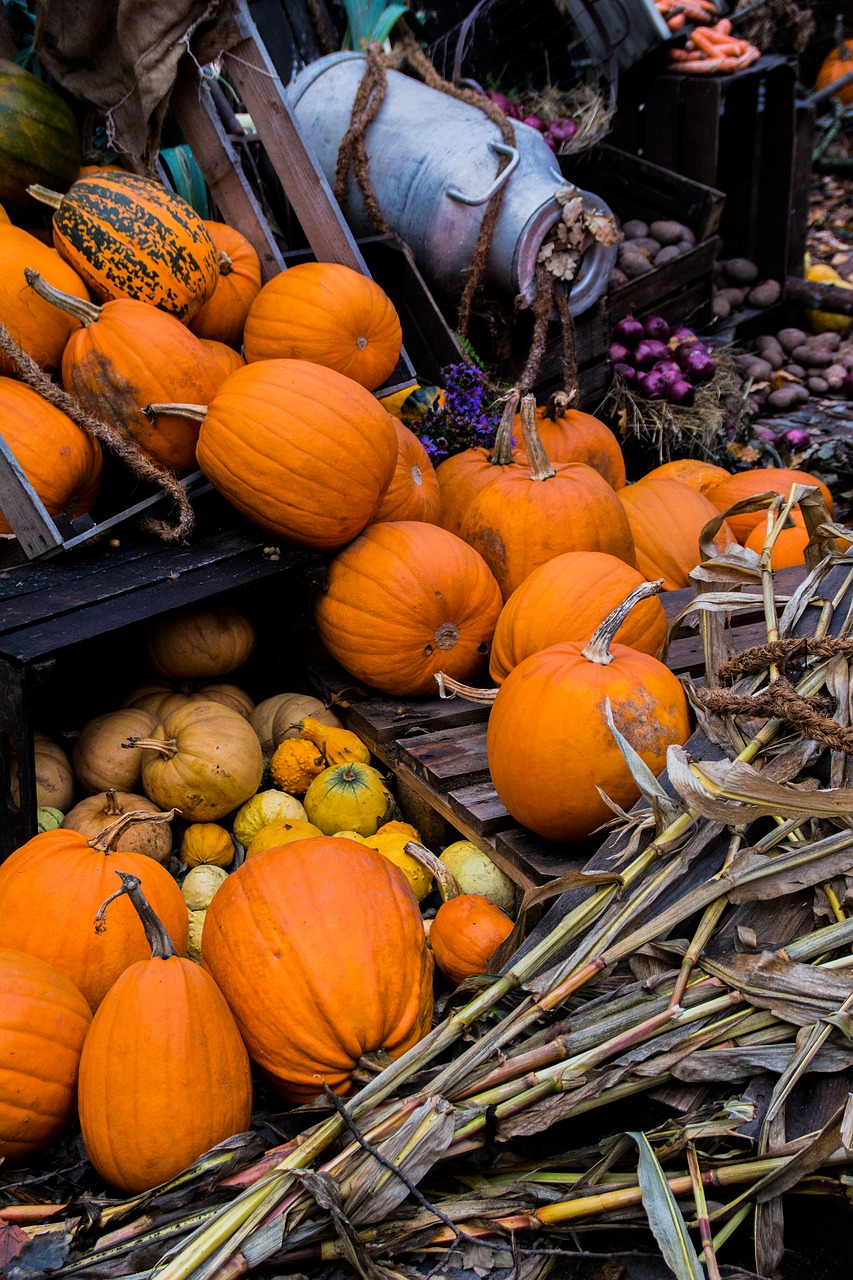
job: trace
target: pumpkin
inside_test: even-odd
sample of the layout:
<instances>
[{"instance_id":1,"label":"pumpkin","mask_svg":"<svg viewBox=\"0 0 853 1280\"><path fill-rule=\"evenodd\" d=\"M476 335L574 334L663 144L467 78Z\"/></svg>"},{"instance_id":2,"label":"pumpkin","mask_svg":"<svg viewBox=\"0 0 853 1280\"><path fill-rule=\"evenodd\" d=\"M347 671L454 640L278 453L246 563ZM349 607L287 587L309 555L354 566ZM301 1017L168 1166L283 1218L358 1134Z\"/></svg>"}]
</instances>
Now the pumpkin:
<instances>
[{"instance_id":1,"label":"pumpkin","mask_svg":"<svg viewBox=\"0 0 853 1280\"><path fill-rule=\"evenodd\" d=\"M831 311L823 311L807 308L805 313L810 330L814 333L835 332L843 335L847 333L851 326L851 317L837 314ZM805 261L805 279L829 284L835 287L849 290L853 288L853 283L842 276L828 263L813 263L807 253ZM849 69L853 72L853 58Z\"/></svg>"},{"instance_id":2,"label":"pumpkin","mask_svg":"<svg viewBox=\"0 0 853 1280\"><path fill-rule=\"evenodd\" d=\"M152 713L136 708L128 708L105 713L87 722L84 726L72 749L72 764L79 788L87 795L107 791L110 787L129 792L137 788L141 777L142 755L140 750L121 746L123 742L129 736L145 737L156 727L157 719Z\"/></svg>"},{"instance_id":3,"label":"pumpkin","mask_svg":"<svg viewBox=\"0 0 853 1280\"><path fill-rule=\"evenodd\" d=\"M491 957L512 930L513 922L500 908L483 896L467 892L448 899L441 904L432 922L429 935L429 942L438 968L454 983L485 973Z\"/></svg>"},{"instance_id":4,"label":"pumpkin","mask_svg":"<svg viewBox=\"0 0 853 1280\"><path fill-rule=\"evenodd\" d=\"M309 717L299 721L299 737L312 743L321 750L327 765L340 765L354 760L366 764L370 763L370 751L357 735L346 729L330 727Z\"/></svg>"},{"instance_id":5,"label":"pumpkin","mask_svg":"<svg viewBox=\"0 0 853 1280\"><path fill-rule=\"evenodd\" d=\"M79 428L70 418L28 386L11 378L0 376L0 417L3 438L50 515L66 515L71 518L91 509L100 487L102 462L100 446L96 439ZM12 529L6 518L0 512L0 533L11 533Z\"/></svg>"},{"instance_id":6,"label":"pumpkin","mask_svg":"<svg viewBox=\"0 0 853 1280\"><path fill-rule=\"evenodd\" d=\"M170 679L210 679L226 674L243 664L253 652L257 637L254 625L244 614L226 605L212 606L200 605L176 610L159 616L150 623L146 635L146 654L149 665L157 675Z\"/></svg>"},{"instance_id":7,"label":"pumpkin","mask_svg":"<svg viewBox=\"0 0 853 1280\"><path fill-rule=\"evenodd\" d=\"M246 318L252 303L261 289L261 270L259 256L249 240L240 232L224 223L207 220L204 224L218 253L219 275L213 294L192 317L189 323L190 330L201 338L215 340L233 348L240 348Z\"/></svg>"},{"instance_id":8,"label":"pumpkin","mask_svg":"<svg viewBox=\"0 0 853 1280\"><path fill-rule=\"evenodd\" d=\"M128 298L146 302L187 322L213 294L218 278L218 255L206 226L190 205L172 190L143 176L124 171L101 169L76 180L64 195L41 190L32 193L53 207L53 242L61 257L73 267L99 301Z\"/></svg>"},{"instance_id":9,"label":"pumpkin","mask_svg":"<svg viewBox=\"0 0 853 1280\"><path fill-rule=\"evenodd\" d=\"M190 695L190 701L214 701L236 712L249 722L255 705L253 699L242 689L237 686L225 682L211 681L205 681L192 691Z\"/></svg>"},{"instance_id":10,"label":"pumpkin","mask_svg":"<svg viewBox=\"0 0 853 1280\"><path fill-rule=\"evenodd\" d=\"M280 820L305 819L305 810L300 801L293 796L281 790L269 789L256 793L238 810L233 822L234 836L244 847L248 847L254 837L265 827Z\"/></svg>"},{"instance_id":11,"label":"pumpkin","mask_svg":"<svg viewBox=\"0 0 853 1280\"><path fill-rule=\"evenodd\" d=\"M402 331L395 308L385 293L372 279L340 263L301 263L279 274L265 284L250 306L243 331L244 354L248 362L282 358L308 361L337 371L371 391L382 385L396 367L402 344Z\"/></svg>"},{"instance_id":12,"label":"pumpkin","mask_svg":"<svg viewBox=\"0 0 853 1280\"><path fill-rule=\"evenodd\" d=\"M246 858L251 858L275 848L299 841L320 836L324 834L316 825L305 820L294 818L280 820L270 824L261 829L249 844L246 850Z\"/></svg>"},{"instance_id":13,"label":"pumpkin","mask_svg":"<svg viewBox=\"0 0 853 1280\"><path fill-rule=\"evenodd\" d=\"M531 654L562 641L586 641L601 622L644 578L640 572L614 556L598 551L566 552L547 561L532 572L508 599L499 617L492 646L490 673L495 683L500 684L514 667ZM655 655L660 650L667 635L667 619L659 599L653 597L639 603L628 615L616 638L619 642Z\"/></svg>"},{"instance_id":14,"label":"pumpkin","mask_svg":"<svg viewBox=\"0 0 853 1280\"><path fill-rule=\"evenodd\" d=\"M145 813L159 815L154 821L137 820L124 831L122 838L123 851L143 854L162 864L168 861L172 851L172 835L169 823L159 816L162 811L146 797L110 787L79 802L65 816L61 825L67 830L76 831L87 839L96 837L109 825L122 815L132 812L138 815Z\"/></svg>"},{"instance_id":15,"label":"pumpkin","mask_svg":"<svg viewBox=\"0 0 853 1280\"><path fill-rule=\"evenodd\" d=\"M421 842L421 836L419 832L413 825L403 821L397 820L393 820L383 824L377 829L376 836L394 833L405 833L408 839Z\"/></svg>"},{"instance_id":16,"label":"pumpkin","mask_svg":"<svg viewBox=\"0 0 853 1280\"><path fill-rule=\"evenodd\" d=\"M233 1018L215 982L200 966L177 954L166 929L141 893L139 879L123 873L121 891L104 902L106 930L110 929L118 906L137 913L150 955L126 968L95 1014L81 1057L78 1095L82 1137L89 1159L103 1179L127 1194L146 1191L174 1177L213 1146L249 1128L252 1106L250 1062Z\"/></svg>"},{"instance_id":17,"label":"pumpkin","mask_svg":"<svg viewBox=\"0 0 853 1280\"><path fill-rule=\"evenodd\" d=\"M831 516L833 511L833 499L826 485L816 477L801 470L768 467L751 469L733 474L707 491L707 495L719 513L725 511L732 505L766 491L775 492L787 497L793 484L816 486L820 491ZM727 523L737 541L742 545L755 527L766 523L766 509L728 516Z\"/></svg>"},{"instance_id":18,"label":"pumpkin","mask_svg":"<svg viewBox=\"0 0 853 1280\"><path fill-rule=\"evenodd\" d=\"M147 682L132 689L122 700L122 706L146 711L155 717L156 722L161 722L173 711L188 704L192 700L191 695L181 690L173 683L161 680Z\"/></svg>"},{"instance_id":19,"label":"pumpkin","mask_svg":"<svg viewBox=\"0 0 853 1280\"><path fill-rule=\"evenodd\" d=\"M214 823L194 823L187 828L183 836L180 851L182 861L190 869L203 866L226 867L233 863L235 850L231 835L225 828Z\"/></svg>"},{"instance_id":20,"label":"pumpkin","mask_svg":"<svg viewBox=\"0 0 853 1280\"><path fill-rule=\"evenodd\" d=\"M367 844L399 868L406 878L416 899L420 903L426 898L432 889L433 877L424 865L405 851L405 845L413 839L407 832L393 832L382 834L377 833L367 839Z\"/></svg>"},{"instance_id":21,"label":"pumpkin","mask_svg":"<svg viewBox=\"0 0 853 1280\"><path fill-rule=\"evenodd\" d=\"M40 833L46 831L53 830L61 826L64 820L65 815L59 809L48 806L43 806L38 808L37 813L37 832Z\"/></svg>"},{"instance_id":22,"label":"pumpkin","mask_svg":"<svg viewBox=\"0 0 853 1280\"><path fill-rule=\"evenodd\" d=\"M811 538L802 520L795 519L790 527L782 529L778 535L771 550L770 567L776 569L798 566L805 563L805 547ZM763 550L767 530L765 522L755 526L743 544L760 555Z\"/></svg>"},{"instance_id":23,"label":"pumpkin","mask_svg":"<svg viewBox=\"0 0 853 1280\"><path fill-rule=\"evenodd\" d=\"M470 841L462 840L452 843L443 850L439 858L452 874L463 894L478 894L487 899L507 914L511 912L515 904L516 894L514 883L486 854Z\"/></svg>"},{"instance_id":24,"label":"pumpkin","mask_svg":"<svg viewBox=\"0 0 853 1280\"><path fill-rule=\"evenodd\" d=\"M305 795L304 804L308 819L328 836L339 830L353 830L366 837L372 836L382 824L397 816L395 801L378 770L368 765L355 762L331 767L323 770L311 783Z\"/></svg>"},{"instance_id":25,"label":"pumpkin","mask_svg":"<svg viewBox=\"0 0 853 1280\"><path fill-rule=\"evenodd\" d=\"M701 560L699 540L703 527L720 514L712 501L698 491L676 480L660 479L645 479L620 491L619 498L627 514L633 536L639 572L648 580L663 578L663 590L675 590L689 586L689 574ZM724 522L714 538L714 545L718 553L734 541L733 533Z\"/></svg>"},{"instance_id":26,"label":"pumpkin","mask_svg":"<svg viewBox=\"0 0 853 1280\"><path fill-rule=\"evenodd\" d=\"M199 340L176 318L143 301L121 298L97 305L56 289L28 268L25 278L41 299L80 322L69 336L62 357L62 384L84 409L136 443L145 454L181 476L194 469L198 424L184 417L165 414L151 417L142 411L152 402L175 401L208 401L223 380L218 364L209 356Z\"/></svg>"},{"instance_id":27,"label":"pumpkin","mask_svg":"<svg viewBox=\"0 0 853 1280\"><path fill-rule=\"evenodd\" d=\"M133 814L124 814L93 839L65 828L37 835L13 852L0 867L0 946L23 950L55 966L73 981L94 1011L120 973L130 964L148 955L144 931L130 904L122 901L111 915L107 930L98 933L93 924L98 909L111 887L116 869L136 874L166 926L178 952L185 951L188 930L187 909L177 883L169 873L153 859L134 852L112 851L110 847L134 821Z\"/></svg>"},{"instance_id":28,"label":"pumpkin","mask_svg":"<svg viewBox=\"0 0 853 1280\"><path fill-rule=\"evenodd\" d=\"M142 783L146 794L163 809L176 808L187 822L214 821L240 806L257 790L263 773L263 759L258 739L248 722L240 715L217 703L200 701L192 703L172 713L158 726L150 737L130 741L143 748Z\"/></svg>"},{"instance_id":29,"label":"pumpkin","mask_svg":"<svg viewBox=\"0 0 853 1280\"><path fill-rule=\"evenodd\" d=\"M643 480L660 479L677 480L703 493L716 484L726 479L731 474L723 467L697 459L687 458L668 461L649 471L644 475Z\"/></svg>"},{"instance_id":30,"label":"pumpkin","mask_svg":"<svg viewBox=\"0 0 853 1280\"><path fill-rule=\"evenodd\" d=\"M517 399L513 396L506 404L496 434L492 449L481 446L465 450L442 461L436 469L440 492L440 516L438 523L448 531L460 537L465 516L472 501L482 489L516 462L516 453L513 447L513 413Z\"/></svg>"},{"instance_id":31,"label":"pumpkin","mask_svg":"<svg viewBox=\"0 0 853 1280\"><path fill-rule=\"evenodd\" d=\"M281 693L264 700L258 704L250 717L250 721L260 740L265 757L270 756L277 745L285 739L298 737L298 726L301 720L308 716L326 725L340 727L341 723L337 716L317 697L295 693Z\"/></svg>"},{"instance_id":32,"label":"pumpkin","mask_svg":"<svg viewBox=\"0 0 853 1280\"><path fill-rule=\"evenodd\" d=\"M0 316L11 336L42 368L51 371L59 369L65 346L72 332L79 327L79 320L66 311L61 311L44 301L25 280L24 268L32 268L53 286L88 303L89 295L84 283L73 269L59 257L55 250L45 245L27 231L6 223L0 223ZM6 356L0 356L0 371L16 375L16 371Z\"/></svg>"},{"instance_id":33,"label":"pumpkin","mask_svg":"<svg viewBox=\"0 0 853 1280\"><path fill-rule=\"evenodd\" d=\"M275 749L270 760L270 778L276 787L292 796L300 797L304 796L313 779L327 767L325 757L320 749L303 739L286 739Z\"/></svg>"},{"instance_id":34,"label":"pumpkin","mask_svg":"<svg viewBox=\"0 0 853 1280\"><path fill-rule=\"evenodd\" d=\"M601 421L592 415L568 408L569 399L564 392L555 392L546 404L536 410L536 421L538 434L548 459L553 463L583 463L590 466L607 480L613 489L621 489L626 483L625 465L621 449L614 433ZM517 434L522 435L520 414L515 423Z\"/></svg>"},{"instance_id":35,"label":"pumpkin","mask_svg":"<svg viewBox=\"0 0 853 1280\"><path fill-rule=\"evenodd\" d=\"M381 1051L396 1059L428 1032L432 1013L431 967L418 906L404 877L386 858L351 840L317 838L297 842L246 861L218 892L208 911L203 934L203 961L225 995L253 1059L284 1097L293 1102L306 1102L321 1092L324 1083L341 1095L352 1091L352 1075L362 1055Z\"/></svg>"},{"instance_id":36,"label":"pumpkin","mask_svg":"<svg viewBox=\"0 0 853 1280\"><path fill-rule=\"evenodd\" d=\"M373 513L371 522L403 520L412 520L439 523L441 493L436 473L428 454L420 440L412 431L397 420L393 419L398 448L396 469L387 488L381 497Z\"/></svg>"},{"instance_id":37,"label":"pumpkin","mask_svg":"<svg viewBox=\"0 0 853 1280\"><path fill-rule=\"evenodd\" d=\"M368 523L379 499L391 480L396 462L397 446L392 419L366 390L334 370L300 360L269 360L249 364L228 377L210 403L201 424L197 450L198 465L216 489L243 515L262 528L295 544L331 550L351 540Z\"/></svg>"},{"instance_id":38,"label":"pumpkin","mask_svg":"<svg viewBox=\"0 0 853 1280\"><path fill-rule=\"evenodd\" d=\"M0 68L0 200L11 209L24 213L31 207L26 187L35 182L64 190L77 177L81 160L80 139L73 111L56 90L43 80L12 61L1 59Z\"/></svg>"},{"instance_id":39,"label":"pumpkin","mask_svg":"<svg viewBox=\"0 0 853 1280\"><path fill-rule=\"evenodd\" d=\"M188 908L193 911L206 910L215 895L228 877L228 872L221 867L208 864L196 866L189 871L182 882L181 890Z\"/></svg>"},{"instance_id":40,"label":"pumpkin","mask_svg":"<svg viewBox=\"0 0 853 1280\"><path fill-rule=\"evenodd\" d=\"M826 55L819 68L815 86L818 91L827 88L843 76L853 72L853 40L844 40L844 16L839 12L836 24L834 48ZM853 103L853 82L835 91L832 96L840 103L846 105Z\"/></svg>"},{"instance_id":41,"label":"pumpkin","mask_svg":"<svg viewBox=\"0 0 853 1280\"><path fill-rule=\"evenodd\" d=\"M246 362L239 352L224 343L211 339L202 338L200 341L206 352L218 366L222 381L237 369L244 366Z\"/></svg>"},{"instance_id":42,"label":"pumpkin","mask_svg":"<svg viewBox=\"0 0 853 1280\"><path fill-rule=\"evenodd\" d=\"M202 959L201 942L206 915L206 911L189 911L189 927L187 949L187 958L197 964L201 964Z\"/></svg>"},{"instance_id":43,"label":"pumpkin","mask_svg":"<svg viewBox=\"0 0 853 1280\"><path fill-rule=\"evenodd\" d=\"M488 719L487 756L493 784L500 800L515 819L549 840L582 840L614 815L599 793L599 788L616 804L628 810L640 794L608 726L605 705L609 698L615 725L656 775L665 768L667 746L685 742L691 730L687 699L676 676L654 657L611 641L633 603L654 589L650 584L637 588L599 627L588 644L570 641L533 654L513 669L499 689Z\"/></svg>"},{"instance_id":44,"label":"pumpkin","mask_svg":"<svg viewBox=\"0 0 853 1280\"><path fill-rule=\"evenodd\" d=\"M26 1160L54 1139L71 1123L76 1112L78 1071L82 1049L93 1015L84 997L68 977L43 960L21 951L4 948L0 949L0 1156L6 1164Z\"/></svg>"},{"instance_id":45,"label":"pumpkin","mask_svg":"<svg viewBox=\"0 0 853 1280\"><path fill-rule=\"evenodd\" d=\"M482 555L443 528L419 522L407 521L374 524L331 561L327 590L316 596L313 612L319 635L331 655L354 676L393 696L434 694L436 673L442 671L462 681L473 678L487 657L501 605L500 590Z\"/></svg>"},{"instance_id":46,"label":"pumpkin","mask_svg":"<svg viewBox=\"0 0 853 1280\"><path fill-rule=\"evenodd\" d=\"M481 489L469 506L463 522L462 537L480 553L493 572L505 600L536 567L559 554L570 551L593 550L607 552L634 565L634 548L629 522L615 491L597 471L583 463L562 463L552 466L540 444L536 427L533 396L526 396L521 404L527 464L509 468Z\"/></svg>"},{"instance_id":47,"label":"pumpkin","mask_svg":"<svg viewBox=\"0 0 853 1280\"><path fill-rule=\"evenodd\" d=\"M34 769L37 807L50 807L65 812L72 805L74 790L74 775L70 760L61 747L42 733L35 731L33 735ZM13 804L17 807L20 803L17 761L13 754L10 763L10 792Z\"/></svg>"}]
</instances>

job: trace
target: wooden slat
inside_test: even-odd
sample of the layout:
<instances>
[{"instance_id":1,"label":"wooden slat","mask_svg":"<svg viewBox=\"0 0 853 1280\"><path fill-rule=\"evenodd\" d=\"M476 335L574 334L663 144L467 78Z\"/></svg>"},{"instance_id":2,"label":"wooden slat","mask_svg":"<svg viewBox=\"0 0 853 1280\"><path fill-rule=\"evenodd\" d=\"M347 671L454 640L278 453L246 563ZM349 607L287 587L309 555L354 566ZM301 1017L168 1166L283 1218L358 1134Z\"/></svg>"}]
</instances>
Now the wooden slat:
<instances>
[{"instance_id":1,"label":"wooden slat","mask_svg":"<svg viewBox=\"0 0 853 1280\"><path fill-rule=\"evenodd\" d=\"M61 544L62 539L56 525L30 483L4 438L0 435L0 508L27 555L34 558Z\"/></svg>"},{"instance_id":2,"label":"wooden slat","mask_svg":"<svg viewBox=\"0 0 853 1280\"><path fill-rule=\"evenodd\" d=\"M396 741L398 760L425 782L439 791L447 791L461 781L474 782L488 777L485 724L474 724L443 730L410 740Z\"/></svg>"}]
</instances>

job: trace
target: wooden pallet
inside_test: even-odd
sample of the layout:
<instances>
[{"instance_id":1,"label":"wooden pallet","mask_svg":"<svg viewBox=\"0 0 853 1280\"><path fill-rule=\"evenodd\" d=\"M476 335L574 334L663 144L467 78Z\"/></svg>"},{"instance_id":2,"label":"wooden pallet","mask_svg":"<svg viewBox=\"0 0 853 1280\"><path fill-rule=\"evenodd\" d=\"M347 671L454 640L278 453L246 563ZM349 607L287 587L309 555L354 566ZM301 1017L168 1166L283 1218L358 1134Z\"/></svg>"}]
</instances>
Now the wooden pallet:
<instances>
[{"instance_id":1,"label":"wooden pallet","mask_svg":"<svg viewBox=\"0 0 853 1280\"><path fill-rule=\"evenodd\" d=\"M333 702L342 721L364 741L375 757L395 775L398 798L405 816L417 826L429 847L440 848L461 835L482 849L515 883L521 891L585 866L602 840L594 838L582 843L550 842L519 826L501 803L490 781L486 752L487 707L457 699L424 698L395 700L354 685L351 676L330 662L311 666L311 679L323 698ZM704 667L701 639L690 629L679 635L670 646L666 663L676 674L702 678ZM767 639L759 605L755 611L745 611L733 620L732 639L738 651ZM690 588L663 594L660 598L671 622L694 597ZM802 578L802 569L777 573L777 588L789 592Z\"/></svg>"}]
</instances>

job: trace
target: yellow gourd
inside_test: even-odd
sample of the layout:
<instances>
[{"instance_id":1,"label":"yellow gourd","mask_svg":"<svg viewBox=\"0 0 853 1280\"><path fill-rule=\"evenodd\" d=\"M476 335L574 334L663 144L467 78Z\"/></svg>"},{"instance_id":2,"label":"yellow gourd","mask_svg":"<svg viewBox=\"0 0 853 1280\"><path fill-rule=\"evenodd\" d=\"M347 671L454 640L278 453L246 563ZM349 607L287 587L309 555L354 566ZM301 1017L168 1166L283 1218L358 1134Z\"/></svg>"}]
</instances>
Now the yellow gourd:
<instances>
[{"instance_id":1,"label":"yellow gourd","mask_svg":"<svg viewBox=\"0 0 853 1280\"><path fill-rule=\"evenodd\" d=\"M418 902L422 901L430 892L433 881L430 872L414 858L405 852L404 847L412 838L407 832L399 832L381 835L378 833L367 840L367 844L397 866L405 876Z\"/></svg>"},{"instance_id":2,"label":"yellow gourd","mask_svg":"<svg viewBox=\"0 0 853 1280\"><path fill-rule=\"evenodd\" d=\"M259 792L248 800L238 811L234 818L233 827L234 836L246 849L256 835L266 826L274 822L297 819L306 820L306 814L301 802L285 790L271 789Z\"/></svg>"},{"instance_id":3,"label":"yellow gourd","mask_svg":"<svg viewBox=\"0 0 853 1280\"><path fill-rule=\"evenodd\" d=\"M846 333L853 322L853 318L829 312L807 309L806 314L810 329L815 333L833 331L842 334ZM838 288L853 289L853 283L846 280L830 265L822 263L811 263L810 257L806 255L806 276L808 280L830 284Z\"/></svg>"},{"instance_id":4,"label":"yellow gourd","mask_svg":"<svg viewBox=\"0 0 853 1280\"><path fill-rule=\"evenodd\" d=\"M271 823L263 828L253 839L246 850L246 859L251 858L270 849L301 840L322 836L324 832L306 820L294 819Z\"/></svg>"},{"instance_id":5,"label":"yellow gourd","mask_svg":"<svg viewBox=\"0 0 853 1280\"><path fill-rule=\"evenodd\" d=\"M370 752L358 736L349 730L326 725L308 716L299 722L299 735L301 739L311 742L323 753L328 766L340 765L355 761L365 764L370 764Z\"/></svg>"},{"instance_id":6,"label":"yellow gourd","mask_svg":"<svg viewBox=\"0 0 853 1280\"><path fill-rule=\"evenodd\" d=\"M384 835L398 833L405 833L407 839L422 843L421 835L415 827L407 822L397 820L393 820L384 824L377 830L376 835Z\"/></svg>"},{"instance_id":7,"label":"yellow gourd","mask_svg":"<svg viewBox=\"0 0 853 1280\"><path fill-rule=\"evenodd\" d=\"M350 830L346 830L334 833L334 838L338 838L349 839L362 844L366 845L370 842L355 831Z\"/></svg>"},{"instance_id":8,"label":"yellow gourd","mask_svg":"<svg viewBox=\"0 0 853 1280\"><path fill-rule=\"evenodd\" d=\"M305 796L305 806L309 821L314 822L324 834L330 835L339 830L353 830L366 837L372 837L381 825L398 815L395 801L378 771L369 765L354 762L327 768L313 780Z\"/></svg>"},{"instance_id":9,"label":"yellow gourd","mask_svg":"<svg viewBox=\"0 0 853 1280\"><path fill-rule=\"evenodd\" d=\"M293 796L304 796L313 780L327 768L325 758L317 747L303 738L286 739L276 749L270 761L270 775L275 786Z\"/></svg>"},{"instance_id":10,"label":"yellow gourd","mask_svg":"<svg viewBox=\"0 0 853 1280\"><path fill-rule=\"evenodd\" d=\"M197 823L187 828L182 840L180 853L182 860L189 869L204 865L224 868L230 865L234 857L234 846L229 832L223 827L215 823Z\"/></svg>"},{"instance_id":11,"label":"yellow gourd","mask_svg":"<svg viewBox=\"0 0 853 1280\"><path fill-rule=\"evenodd\" d=\"M189 911L206 911L212 899L228 878L228 873L221 867L209 865L199 865L188 872L181 886L181 890Z\"/></svg>"},{"instance_id":12,"label":"yellow gourd","mask_svg":"<svg viewBox=\"0 0 853 1280\"><path fill-rule=\"evenodd\" d=\"M188 913L189 921L189 930L187 946L187 958L200 965L202 957L201 944L203 930L207 912L203 910L194 911L189 909Z\"/></svg>"}]
</instances>

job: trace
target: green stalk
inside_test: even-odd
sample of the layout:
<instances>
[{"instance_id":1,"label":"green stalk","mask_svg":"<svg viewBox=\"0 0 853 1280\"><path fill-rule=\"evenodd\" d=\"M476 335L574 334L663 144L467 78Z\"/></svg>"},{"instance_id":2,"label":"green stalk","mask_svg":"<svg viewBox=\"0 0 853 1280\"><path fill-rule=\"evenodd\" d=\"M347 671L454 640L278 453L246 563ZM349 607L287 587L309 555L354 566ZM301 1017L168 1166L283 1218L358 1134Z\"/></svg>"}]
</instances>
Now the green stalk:
<instances>
[{"instance_id":1,"label":"green stalk","mask_svg":"<svg viewBox=\"0 0 853 1280\"><path fill-rule=\"evenodd\" d=\"M720 1274L714 1249L713 1239L708 1214L704 1187L697 1155L693 1143L687 1143L686 1154L692 1184L692 1188L708 1280L721 1280Z\"/></svg>"}]
</instances>

